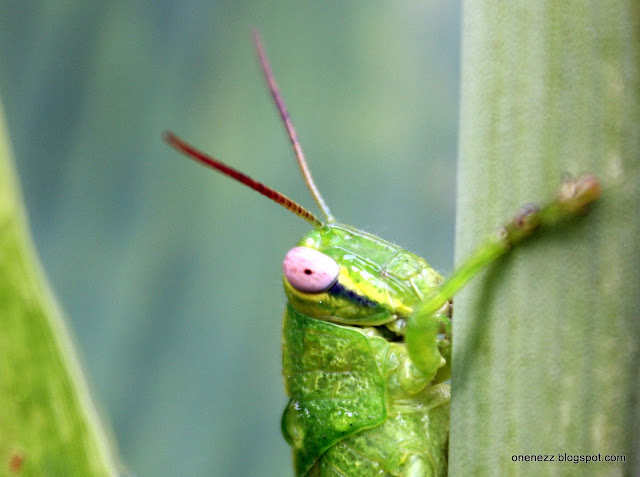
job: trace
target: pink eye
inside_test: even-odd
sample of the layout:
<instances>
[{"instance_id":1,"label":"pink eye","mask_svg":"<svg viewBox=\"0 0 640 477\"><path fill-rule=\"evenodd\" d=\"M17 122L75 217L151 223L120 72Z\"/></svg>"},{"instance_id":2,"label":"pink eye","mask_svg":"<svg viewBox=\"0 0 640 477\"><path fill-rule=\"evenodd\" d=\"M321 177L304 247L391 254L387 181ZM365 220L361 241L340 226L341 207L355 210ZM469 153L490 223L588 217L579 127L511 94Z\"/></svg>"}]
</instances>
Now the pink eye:
<instances>
[{"instance_id":1,"label":"pink eye","mask_svg":"<svg viewBox=\"0 0 640 477\"><path fill-rule=\"evenodd\" d=\"M283 263L283 270L286 280L296 289L302 292L309 293L318 293L329 289L335 282L338 276L339 270L339 266L333 259L322 253L307 247L295 247L288 252L285 257Z\"/></svg>"}]
</instances>

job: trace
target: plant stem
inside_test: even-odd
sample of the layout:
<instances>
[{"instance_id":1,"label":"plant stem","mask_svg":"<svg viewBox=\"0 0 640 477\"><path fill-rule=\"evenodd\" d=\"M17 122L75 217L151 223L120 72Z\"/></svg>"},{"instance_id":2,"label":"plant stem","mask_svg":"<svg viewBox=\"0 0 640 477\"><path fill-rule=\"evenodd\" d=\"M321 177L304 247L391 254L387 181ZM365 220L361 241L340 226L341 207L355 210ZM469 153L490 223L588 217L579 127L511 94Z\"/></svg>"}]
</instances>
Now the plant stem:
<instances>
[{"instance_id":1,"label":"plant stem","mask_svg":"<svg viewBox=\"0 0 640 477\"><path fill-rule=\"evenodd\" d=\"M604 189L591 214L537 235L480 275L455 298L450 460L450 475L637 475L639 471L640 386L638 367L640 360L640 32L640 3L630 0L516 2L489 0L465 2L463 25L463 65L456 260L459 264L479 241L527 202L546 203L565 175L597 174ZM625 455L626 462L580 463L556 461L564 455ZM553 455L556 462L514 462L512 456L519 455Z\"/></svg>"}]
</instances>

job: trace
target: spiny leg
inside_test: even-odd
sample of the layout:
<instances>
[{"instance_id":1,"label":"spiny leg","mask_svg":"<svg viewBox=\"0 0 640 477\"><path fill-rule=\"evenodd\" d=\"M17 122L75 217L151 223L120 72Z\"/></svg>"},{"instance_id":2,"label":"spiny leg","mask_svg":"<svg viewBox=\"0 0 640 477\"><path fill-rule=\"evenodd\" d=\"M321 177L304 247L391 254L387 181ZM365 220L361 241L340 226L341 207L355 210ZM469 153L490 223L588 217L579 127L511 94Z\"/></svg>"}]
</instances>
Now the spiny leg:
<instances>
[{"instance_id":1,"label":"spiny leg","mask_svg":"<svg viewBox=\"0 0 640 477\"><path fill-rule=\"evenodd\" d=\"M444 327L446 336L450 336L450 319L440 311L465 284L483 269L511 250L541 227L553 226L587 211L588 206L601 195L601 186L597 177L590 173L576 178L571 178L565 181L554 200L542 207L530 205L524 207L513 219L477 248L467 260L441 285L433 291L411 317L407 325L406 338L408 352L414 364L425 373L435 373L442 353L434 354L438 347L437 332Z\"/></svg>"}]
</instances>

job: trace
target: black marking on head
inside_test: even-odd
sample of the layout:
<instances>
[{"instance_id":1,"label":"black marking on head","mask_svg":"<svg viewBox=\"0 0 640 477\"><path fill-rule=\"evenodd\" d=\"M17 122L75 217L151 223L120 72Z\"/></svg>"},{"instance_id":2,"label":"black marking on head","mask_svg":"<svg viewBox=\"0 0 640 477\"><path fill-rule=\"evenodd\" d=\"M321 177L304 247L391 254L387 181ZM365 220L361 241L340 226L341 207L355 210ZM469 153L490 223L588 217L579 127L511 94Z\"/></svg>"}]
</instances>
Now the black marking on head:
<instances>
[{"instance_id":1,"label":"black marking on head","mask_svg":"<svg viewBox=\"0 0 640 477\"><path fill-rule=\"evenodd\" d=\"M372 308L379 307L379 303L376 302L351 290L347 289L337 281L333 285L327 292L332 295L337 297L341 297L358 304L364 307Z\"/></svg>"}]
</instances>

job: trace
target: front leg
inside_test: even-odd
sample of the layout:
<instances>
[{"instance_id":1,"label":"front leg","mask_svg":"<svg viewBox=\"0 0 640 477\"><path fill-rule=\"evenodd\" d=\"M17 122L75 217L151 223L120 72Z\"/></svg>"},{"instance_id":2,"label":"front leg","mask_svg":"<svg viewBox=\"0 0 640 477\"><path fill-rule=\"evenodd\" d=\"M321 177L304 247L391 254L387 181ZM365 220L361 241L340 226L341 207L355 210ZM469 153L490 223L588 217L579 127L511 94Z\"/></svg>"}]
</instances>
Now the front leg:
<instances>
[{"instance_id":1,"label":"front leg","mask_svg":"<svg viewBox=\"0 0 640 477\"><path fill-rule=\"evenodd\" d=\"M589 205L599 197L601 192L600 181L593 175L589 174L566 180L560 189L555 200L542 207L527 205L508 223L478 247L472 255L455 271L453 275L431 293L412 315L407 324L406 338L407 348L411 359L417 367L426 373L432 372L439 356L434 351L442 346L438 337L443 327L450 333L450 321L441 312L463 286L483 269L511 250L538 229L558 224L586 211Z\"/></svg>"}]
</instances>

